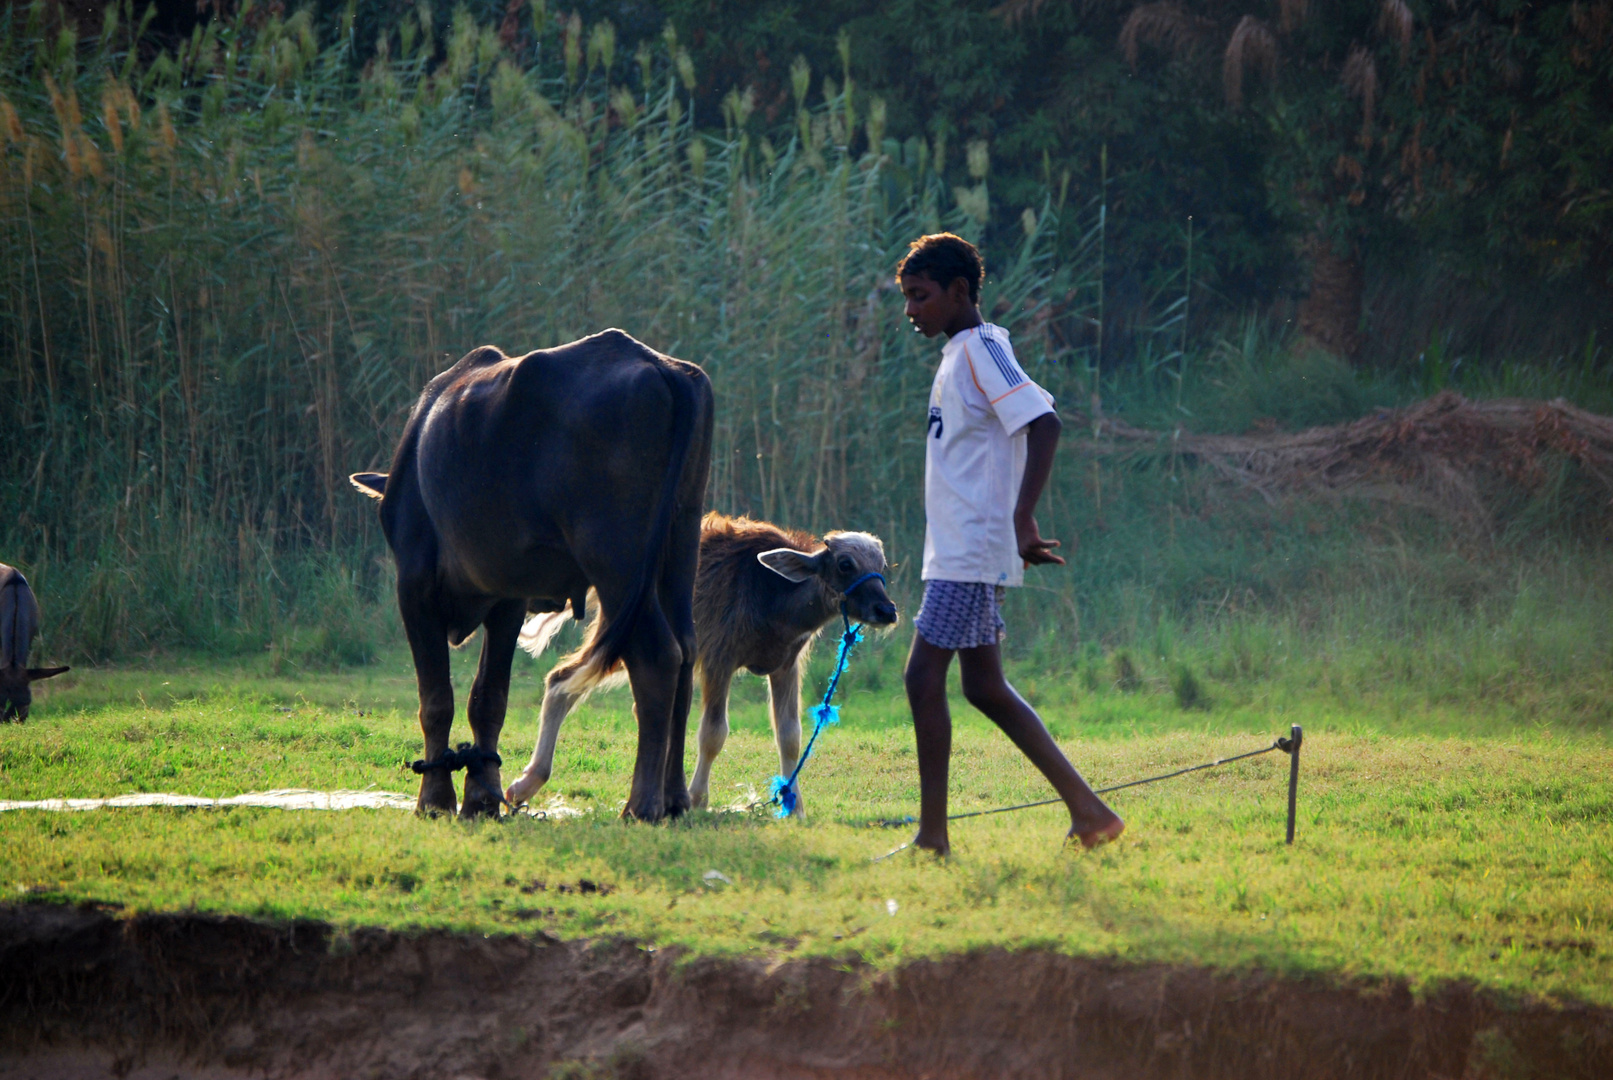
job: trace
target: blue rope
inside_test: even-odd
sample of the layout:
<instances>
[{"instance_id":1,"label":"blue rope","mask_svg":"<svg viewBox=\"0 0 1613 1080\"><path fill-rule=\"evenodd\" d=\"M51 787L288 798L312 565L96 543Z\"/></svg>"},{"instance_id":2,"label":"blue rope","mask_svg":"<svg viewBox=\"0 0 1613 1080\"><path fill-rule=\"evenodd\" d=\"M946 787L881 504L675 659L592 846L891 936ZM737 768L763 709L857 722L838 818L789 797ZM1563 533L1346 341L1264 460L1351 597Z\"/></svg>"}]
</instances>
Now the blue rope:
<instances>
[{"instance_id":1,"label":"blue rope","mask_svg":"<svg viewBox=\"0 0 1613 1080\"><path fill-rule=\"evenodd\" d=\"M786 818L796 811L800 798L797 779L807 761L820 734L825 728L839 722L839 709L831 703L839 682L847 666L852 648L864 638L861 625L852 625L842 603L842 615L845 628L840 641L836 666L829 680L820 705L813 710L815 720L814 729L795 767L789 776L775 775L771 783L771 798L767 801L777 806L775 817ZM849 592L864 580L876 576L884 580L882 574L866 574L844 592Z\"/></svg>"},{"instance_id":2,"label":"blue rope","mask_svg":"<svg viewBox=\"0 0 1613 1080\"><path fill-rule=\"evenodd\" d=\"M877 578L883 583L887 582L884 575L877 571L871 571L860 576L844 589L842 593L843 597L848 597L858 586L871 579ZM842 602L842 613L844 617L844 602Z\"/></svg>"}]
</instances>

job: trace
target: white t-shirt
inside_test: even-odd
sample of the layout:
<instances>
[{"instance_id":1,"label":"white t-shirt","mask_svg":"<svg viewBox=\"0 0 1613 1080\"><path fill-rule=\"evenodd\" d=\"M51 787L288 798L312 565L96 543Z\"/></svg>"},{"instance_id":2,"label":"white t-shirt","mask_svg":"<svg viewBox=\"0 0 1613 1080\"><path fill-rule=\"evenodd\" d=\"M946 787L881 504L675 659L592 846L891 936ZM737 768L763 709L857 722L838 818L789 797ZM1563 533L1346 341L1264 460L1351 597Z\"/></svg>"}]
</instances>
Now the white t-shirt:
<instances>
[{"instance_id":1,"label":"white t-shirt","mask_svg":"<svg viewBox=\"0 0 1613 1080\"><path fill-rule=\"evenodd\" d=\"M922 579L1021 586L1023 569L1012 519L1026 462L1026 424L1053 410L1053 397L1029 379L1014 357L1007 331L990 323L953 336L945 345L932 388L926 434L926 527Z\"/></svg>"}]
</instances>

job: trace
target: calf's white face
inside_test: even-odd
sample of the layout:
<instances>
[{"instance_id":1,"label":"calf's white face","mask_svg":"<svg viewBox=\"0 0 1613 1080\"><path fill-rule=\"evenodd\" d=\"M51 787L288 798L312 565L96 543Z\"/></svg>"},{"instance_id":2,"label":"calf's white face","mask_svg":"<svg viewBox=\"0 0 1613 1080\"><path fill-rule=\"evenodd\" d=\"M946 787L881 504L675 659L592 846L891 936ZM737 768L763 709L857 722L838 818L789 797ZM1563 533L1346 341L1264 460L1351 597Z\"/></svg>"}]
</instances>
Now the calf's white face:
<instances>
[{"instance_id":1,"label":"calf's white face","mask_svg":"<svg viewBox=\"0 0 1613 1080\"><path fill-rule=\"evenodd\" d=\"M889 626L897 621L897 610L887 593L884 575L888 569L881 540L874 535L863 532L834 532L825 536L825 550L810 555L787 548L779 548L760 553L757 560L787 580L798 583L816 578L826 591L845 601L848 615L857 621L879 626Z\"/></svg>"}]
</instances>

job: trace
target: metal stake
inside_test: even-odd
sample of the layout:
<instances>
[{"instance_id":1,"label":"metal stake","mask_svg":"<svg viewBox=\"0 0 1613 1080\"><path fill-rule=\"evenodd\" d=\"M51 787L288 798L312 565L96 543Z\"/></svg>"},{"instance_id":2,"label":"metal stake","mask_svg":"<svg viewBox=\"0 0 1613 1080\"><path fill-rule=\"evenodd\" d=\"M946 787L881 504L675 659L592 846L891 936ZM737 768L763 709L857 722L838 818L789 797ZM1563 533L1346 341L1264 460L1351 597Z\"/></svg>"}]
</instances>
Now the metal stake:
<instances>
[{"instance_id":1,"label":"metal stake","mask_svg":"<svg viewBox=\"0 0 1613 1080\"><path fill-rule=\"evenodd\" d=\"M1301 724L1293 724L1291 728L1291 735L1286 748L1290 755L1290 773L1288 791L1288 810L1286 836L1286 844L1293 845L1296 827L1297 789L1299 772L1300 752L1303 737Z\"/></svg>"}]
</instances>

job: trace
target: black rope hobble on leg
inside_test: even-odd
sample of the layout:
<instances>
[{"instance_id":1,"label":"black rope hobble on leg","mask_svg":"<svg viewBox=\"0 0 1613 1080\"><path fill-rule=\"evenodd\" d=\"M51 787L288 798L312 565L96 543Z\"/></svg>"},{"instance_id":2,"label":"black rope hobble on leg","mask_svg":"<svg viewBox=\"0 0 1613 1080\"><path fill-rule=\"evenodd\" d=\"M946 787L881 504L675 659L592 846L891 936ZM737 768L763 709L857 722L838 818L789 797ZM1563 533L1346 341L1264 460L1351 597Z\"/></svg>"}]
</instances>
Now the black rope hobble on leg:
<instances>
[{"instance_id":1,"label":"black rope hobble on leg","mask_svg":"<svg viewBox=\"0 0 1613 1080\"><path fill-rule=\"evenodd\" d=\"M1278 745L1290 755L1290 773L1288 791L1286 844L1293 845L1296 829L1297 795L1300 755L1303 736L1301 725L1295 724L1291 726L1291 734L1288 740L1279 739Z\"/></svg>"},{"instance_id":2,"label":"black rope hobble on leg","mask_svg":"<svg viewBox=\"0 0 1613 1080\"><path fill-rule=\"evenodd\" d=\"M485 781L483 771L486 764L502 767L502 758L495 752L483 750L471 743L461 743L454 749L446 749L439 758L429 761L422 759L414 761L408 766L414 773L422 775L428 771L445 770L451 773L462 769L466 771L468 779L474 782L499 803L509 808L509 804L501 792L497 791Z\"/></svg>"}]
</instances>

